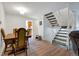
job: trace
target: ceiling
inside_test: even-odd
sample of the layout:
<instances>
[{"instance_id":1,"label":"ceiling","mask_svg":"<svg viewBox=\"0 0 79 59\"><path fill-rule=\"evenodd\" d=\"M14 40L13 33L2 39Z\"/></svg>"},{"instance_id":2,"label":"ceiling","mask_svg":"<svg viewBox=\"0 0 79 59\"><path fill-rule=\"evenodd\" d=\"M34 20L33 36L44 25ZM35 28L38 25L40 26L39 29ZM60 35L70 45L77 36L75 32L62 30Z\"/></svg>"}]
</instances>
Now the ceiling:
<instances>
[{"instance_id":1,"label":"ceiling","mask_svg":"<svg viewBox=\"0 0 79 59\"><path fill-rule=\"evenodd\" d=\"M52 11L53 12L58 10L61 9L65 8L69 6L72 8L72 4L74 6L76 4L78 5L77 8L79 5L79 3L74 3L66 2L4 2L3 4L5 12L5 13L14 14L20 15L18 12L13 9L13 6L22 6L29 9L31 11L29 13L25 13L24 16L34 18L40 18L40 20L43 16L45 14ZM76 7L75 6L75 8L76 8Z\"/></svg>"}]
</instances>

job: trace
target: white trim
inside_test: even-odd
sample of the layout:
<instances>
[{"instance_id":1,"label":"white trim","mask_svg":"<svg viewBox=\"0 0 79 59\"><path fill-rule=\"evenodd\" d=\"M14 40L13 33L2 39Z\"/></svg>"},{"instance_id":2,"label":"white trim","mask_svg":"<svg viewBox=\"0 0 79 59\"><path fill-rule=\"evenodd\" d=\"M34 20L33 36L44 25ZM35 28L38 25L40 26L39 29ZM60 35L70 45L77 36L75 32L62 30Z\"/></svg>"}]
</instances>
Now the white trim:
<instances>
[{"instance_id":1,"label":"white trim","mask_svg":"<svg viewBox=\"0 0 79 59\"><path fill-rule=\"evenodd\" d=\"M0 48L0 56L2 56L4 52L5 46L4 40L3 42L2 40L2 46Z\"/></svg>"}]
</instances>

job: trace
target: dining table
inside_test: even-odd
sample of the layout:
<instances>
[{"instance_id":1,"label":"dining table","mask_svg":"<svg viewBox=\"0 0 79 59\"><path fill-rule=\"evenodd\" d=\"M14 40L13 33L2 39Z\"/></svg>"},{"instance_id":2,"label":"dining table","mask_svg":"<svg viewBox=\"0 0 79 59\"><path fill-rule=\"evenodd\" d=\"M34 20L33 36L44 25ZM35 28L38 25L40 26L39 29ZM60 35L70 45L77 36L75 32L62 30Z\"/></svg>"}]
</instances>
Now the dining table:
<instances>
[{"instance_id":1,"label":"dining table","mask_svg":"<svg viewBox=\"0 0 79 59\"><path fill-rule=\"evenodd\" d=\"M9 42L9 44L15 43L16 39L17 39L17 35L13 34L15 33L9 33L11 34L7 34L4 39L6 42ZM27 41L30 37L31 39L31 35L26 35Z\"/></svg>"},{"instance_id":2,"label":"dining table","mask_svg":"<svg viewBox=\"0 0 79 59\"><path fill-rule=\"evenodd\" d=\"M11 34L7 34L5 37L6 40L14 39L18 38L16 37L18 36L13 33L9 33ZM32 36L30 35L26 35L26 38L30 38Z\"/></svg>"},{"instance_id":3,"label":"dining table","mask_svg":"<svg viewBox=\"0 0 79 59\"><path fill-rule=\"evenodd\" d=\"M10 44L12 44L10 45L15 44L17 37L18 36L13 33L9 33L11 34L7 34L4 39L6 43L7 41L9 45ZM31 35L26 35L26 38L29 43L28 39L31 38ZM12 54L13 52L12 50L8 55Z\"/></svg>"},{"instance_id":4,"label":"dining table","mask_svg":"<svg viewBox=\"0 0 79 59\"><path fill-rule=\"evenodd\" d=\"M7 42L8 44L12 44L15 43L16 39L17 39L17 35L13 34L15 33L9 33L11 34L7 34L4 39L6 43ZM31 35L26 35L26 36L27 42L30 37L31 39Z\"/></svg>"}]
</instances>

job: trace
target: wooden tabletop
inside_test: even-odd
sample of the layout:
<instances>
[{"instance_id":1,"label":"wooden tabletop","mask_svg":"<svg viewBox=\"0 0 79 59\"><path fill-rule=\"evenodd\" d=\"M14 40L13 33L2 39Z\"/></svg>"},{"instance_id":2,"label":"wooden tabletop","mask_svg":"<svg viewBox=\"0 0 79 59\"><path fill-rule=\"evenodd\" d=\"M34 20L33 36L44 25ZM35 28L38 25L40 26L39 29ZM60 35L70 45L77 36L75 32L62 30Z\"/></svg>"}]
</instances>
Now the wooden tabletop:
<instances>
[{"instance_id":1,"label":"wooden tabletop","mask_svg":"<svg viewBox=\"0 0 79 59\"><path fill-rule=\"evenodd\" d=\"M7 34L4 39L15 39L18 38L14 35L16 34L11 33L12 34ZM28 38L32 36L31 35L27 35L29 36L26 35L27 39Z\"/></svg>"},{"instance_id":2,"label":"wooden tabletop","mask_svg":"<svg viewBox=\"0 0 79 59\"><path fill-rule=\"evenodd\" d=\"M7 34L4 39L6 40L7 39L11 39L15 38L15 35L11 33L12 34Z\"/></svg>"}]
</instances>

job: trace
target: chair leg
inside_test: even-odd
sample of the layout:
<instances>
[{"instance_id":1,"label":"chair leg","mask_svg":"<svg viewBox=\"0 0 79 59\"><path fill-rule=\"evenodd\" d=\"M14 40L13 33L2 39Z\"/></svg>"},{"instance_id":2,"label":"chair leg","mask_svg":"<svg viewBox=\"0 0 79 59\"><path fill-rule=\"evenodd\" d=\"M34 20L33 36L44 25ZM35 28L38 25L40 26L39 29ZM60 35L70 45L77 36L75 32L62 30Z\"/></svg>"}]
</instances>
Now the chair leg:
<instances>
[{"instance_id":1,"label":"chair leg","mask_svg":"<svg viewBox=\"0 0 79 59\"><path fill-rule=\"evenodd\" d=\"M5 43L5 49L4 54L6 52L7 46Z\"/></svg>"},{"instance_id":2,"label":"chair leg","mask_svg":"<svg viewBox=\"0 0 79 59\"><path fill-rule=\"evenodd\" d=\"M15 50L13 50L14 56L16 56Z\"/></svg>"},{"instance_id":3,"label":"chair leg","mask_svg":"<svg viewBox=\"0 0 79 59\"><path fill-rule=\"evenodd\" d=\"M25 49L26 55L27 57L27 49Z\"/></svg>"},{"instance_id":4,"label":"chair leg","mask_svg":"<svg viewBox=\"0 0 79 59\"><path fill-rule=\"evenodd\" d=\"M16 56L15 51L15 49L12 44L12 50L14 54L14 56Z\"/></svg>"},{"instance_id":5,"label":"chair leg","mask_svg":"<svg viewBox=\"0 0 79 59\"><path fill-rule=\"evenodd\" d=\"M16 56L14 48L13 50L14 56Z\"/></svg>"},{"instance_id":6,"label":"chair leg","mask_svg":"<svg viewBox=\"0 0 79 59\"><path fill-rule=\"evenodd\" d=\"M29 42L27 42L27 49L29 46Z\"/></svg>"}]
</instances>

